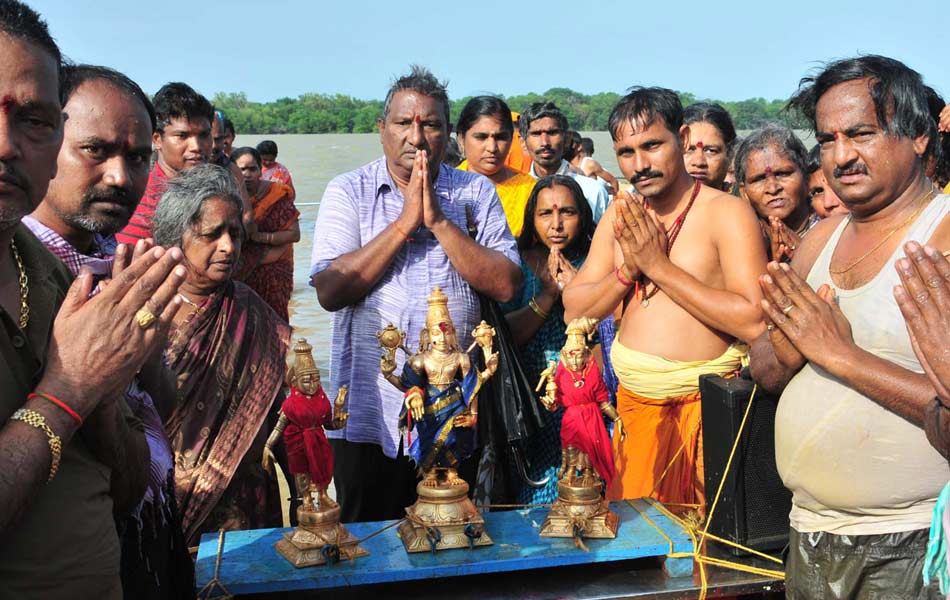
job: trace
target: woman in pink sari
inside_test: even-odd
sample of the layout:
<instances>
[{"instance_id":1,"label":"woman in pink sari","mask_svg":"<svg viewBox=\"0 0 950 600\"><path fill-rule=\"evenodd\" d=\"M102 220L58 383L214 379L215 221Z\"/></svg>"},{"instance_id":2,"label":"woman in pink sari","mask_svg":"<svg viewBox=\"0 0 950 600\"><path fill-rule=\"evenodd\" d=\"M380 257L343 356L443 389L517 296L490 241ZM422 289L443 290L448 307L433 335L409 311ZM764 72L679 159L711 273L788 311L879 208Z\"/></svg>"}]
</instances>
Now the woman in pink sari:
<instances>
[{"instance_id":1,"label":"woman in pink sari","mask_svg":"<svg viewBox=\"0 0 950 600\"><path fill-rule=\"evenodd\" d=\"M280 499L275 486L260 466L259 459L275 415L274 402L281 390L291 330L252 289L232 279L244 239L241 195L228 171L213 165L201 165L170 180L154 217L155 242L167 247L180 246L185 256L186 280L180 291L182 303L169 336L166 355L177 376L178 393L166 430L174 452L176 493L187 543L194 545L201 533L225 529L247 529L281 526Z\"/></svg>"}]
</instances>

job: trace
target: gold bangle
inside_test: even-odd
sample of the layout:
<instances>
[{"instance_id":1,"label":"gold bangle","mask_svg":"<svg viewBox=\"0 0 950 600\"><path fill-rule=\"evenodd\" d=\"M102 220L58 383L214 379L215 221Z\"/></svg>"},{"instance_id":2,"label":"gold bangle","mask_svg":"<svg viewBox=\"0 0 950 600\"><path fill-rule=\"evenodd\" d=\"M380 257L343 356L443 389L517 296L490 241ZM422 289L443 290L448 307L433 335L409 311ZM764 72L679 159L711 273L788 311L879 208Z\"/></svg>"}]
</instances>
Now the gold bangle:
<instances>
[{"instance_id":1,"label":"gold bangle","mask_svg":"<svg viewBox=\"0 0 950 600\"><path fill-rule=\"evenodd\" d=\"M540 307L534 297L528 303L529 308L539 317L543 320L547 320L549 314Z\"/></svg>"},{"instance_id":2,"label":"gold bangle","mask_svg":"<svg viewBox=\"0 0 950 600\"><path fill-rule=\"evenodd\" d=\"M51 454L51 464L47 483L53 479L58 471L61 457L61 448L62 450L61 438L55 434L49 426L44 416L38 412L30 409L20 408L12 415L11 420L15 420L23 422L35 428L40 430L46 434Z\"/></svg>"}]
</instances>

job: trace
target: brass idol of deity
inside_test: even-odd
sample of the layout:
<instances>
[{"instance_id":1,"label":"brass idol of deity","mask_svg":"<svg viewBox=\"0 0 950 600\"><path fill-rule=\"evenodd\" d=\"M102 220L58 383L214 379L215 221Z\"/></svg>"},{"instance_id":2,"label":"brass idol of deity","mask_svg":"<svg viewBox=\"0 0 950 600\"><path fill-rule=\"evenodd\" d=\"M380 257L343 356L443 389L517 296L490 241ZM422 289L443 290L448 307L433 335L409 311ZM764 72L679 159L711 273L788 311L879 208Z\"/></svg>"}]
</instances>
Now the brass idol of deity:
<instances>
[{"instance_id":1,"label":"brass idol of deity","mask_svg":"<svg viewBox=\"0 0 950 600\"><path fill-rule=\"evenodd\" d=\"M380 361L382 375L405 395L399 428L405 433L409 455L419 467L424 479L417 485L418 501L406 509L407 519L398 529L408 553L413 552L490 545L492 541L483 529L484 520L468 496L469 485L457 475L457 464L475 450L475 429L478 411L477 395L480 387L497 369L498 355L492 352L494 330L483 321L471 334L475 341L469 349L480 346L486 368L479 372L473 365L469 354L459 346L454 326L448 312L448 299L439 287L435 287L428 299L428 311L425 327L421 332L418 352L410 354L405 347L405 333L397 330L391 323L376 335L385 352ZM401 374L396 376L396 349L402 349L407 356Z\"/></svg>"},{"instance_id":2,"label":"brass idol of deity","mask_svg":"<svg viewBox=\"0 0 950 600\"><path fill-rule=\"evenodd\" d=\"M612 446L601 415L605 415L615 423L615 435L625 436L623 424L615 408L610 404L607 389L591 353L589 341L596 328L597 320L583 317L571 321L566 329L567 338L558 362L550 361L549 366L542 374L537 390L546 389L541 401L546 410L553 411L564 406L561 429L562 463L558 473L558 496L541 528L540 536L574 538L577 545L585 549L582 538L615 538L620 517L610 510L602 490L601 479L610 482L616 474Z\"/></svg>"},{"instance_id":3,"label":"brass idol of deity","mask_svg":"<svg viewBox=\"0 0 950 600\"><path fill-rule=\"evenodd\" d=\"M340 388L332 408L320 384L320 373L312 356L312 347L301 337L294 346L294 362L287 375L290 394L282 405L278 422L267 441L263 453L262 464L269 473L275 460L273 449L282 436L286 447L289 471L293 475L297 490L302 497L302 504L297 510L298 527L275 544L278 551L296 567L310 566L365 556L369 553L356 543L356 539L340 523L340 508L327 492L333 473L332 453L324 431L343 428L348 418L348 413L343 410L347 393L346 385Z\"/></svg>"}]
</instances>

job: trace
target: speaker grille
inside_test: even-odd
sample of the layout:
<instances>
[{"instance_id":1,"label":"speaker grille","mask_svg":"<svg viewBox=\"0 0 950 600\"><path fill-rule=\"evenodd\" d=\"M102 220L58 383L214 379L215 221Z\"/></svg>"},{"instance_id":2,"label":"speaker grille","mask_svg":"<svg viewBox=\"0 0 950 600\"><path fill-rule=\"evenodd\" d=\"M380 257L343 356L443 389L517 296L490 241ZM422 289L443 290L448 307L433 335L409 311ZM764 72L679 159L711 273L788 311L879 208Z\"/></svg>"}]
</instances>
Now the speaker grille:
<instances>
[{"instance_id":1,"label":"speaker grille","mask_svg":"<svg viewBox=\"0 0 950 600\"><path fill-rule=\"evenodd\" d=\"M792 494L783 486L775 465L774 446L774 421L778 398L760 391L756 395L743 435L710 526L711 533L759 551L781 550L787 542ZM727 379L707 374L699 379L702 396L703 434L707 512L711 506L753 388L753 383L739 378ZM742 551L734 549L732 554L741 555Z\"/></svg>"}]
</instances>

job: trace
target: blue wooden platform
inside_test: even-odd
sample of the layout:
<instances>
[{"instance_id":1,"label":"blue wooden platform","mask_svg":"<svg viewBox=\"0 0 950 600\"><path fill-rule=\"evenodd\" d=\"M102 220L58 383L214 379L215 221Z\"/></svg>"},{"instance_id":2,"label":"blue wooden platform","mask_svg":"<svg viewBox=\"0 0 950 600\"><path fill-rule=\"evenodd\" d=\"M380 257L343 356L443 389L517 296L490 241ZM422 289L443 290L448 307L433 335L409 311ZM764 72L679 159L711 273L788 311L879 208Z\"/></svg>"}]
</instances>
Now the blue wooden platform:
<instances>
[{"instance_id":1,"label":"blue wooden platform","mask_svg":"<svg viewBox=\"0 0 950 600\"><path fill-rule=\"evenodd\" d=\"M623 501L611 504L611 509L620 515L620 523L617 538L610 540L584 539L591 552L578 550L571 539L541 538L538 534L548 508L485 513L485 529L494 541L494 545L471 550L458 549L408 555L394 527L363 543L370 556L333 565L295 569L272 547L288 529L269 529L227 532L220 572L220 580L232 594L238 594L319 589L513 571L569 565L606 562L665 555L670 551L670 541L664 537L633 508ZM687 533L644 500L636 500L634 504L672 539L674 552L692 552L692 543ZM196 568L196 588L200 590L213 576L218 540L218 534L206 534L201 539ZM364 537L393 521L348 524L347 528L357 537ZM669 559L668 566L675 576L688 574L693 565L691 559Z\"/></svg>"}]
</instances>

